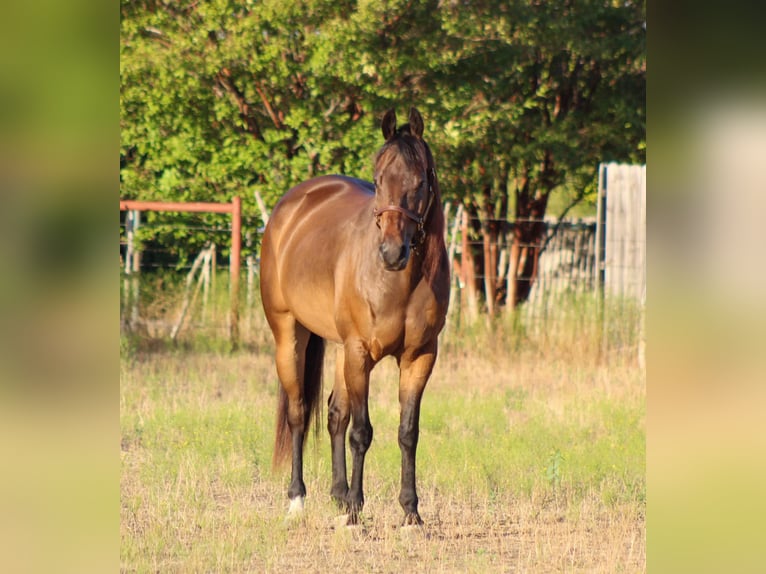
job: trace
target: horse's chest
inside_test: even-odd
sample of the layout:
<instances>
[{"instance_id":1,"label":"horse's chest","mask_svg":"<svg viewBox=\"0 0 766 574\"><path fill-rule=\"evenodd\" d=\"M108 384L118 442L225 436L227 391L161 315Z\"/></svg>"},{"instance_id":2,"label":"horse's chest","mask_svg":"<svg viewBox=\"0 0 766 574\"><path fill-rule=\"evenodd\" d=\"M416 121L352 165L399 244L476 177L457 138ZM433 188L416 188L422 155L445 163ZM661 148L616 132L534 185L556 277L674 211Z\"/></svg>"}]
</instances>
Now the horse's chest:
<instances>
[{"instance_id":1,"label":"horse's chest","mask_svg":"<svg viewBox=\"0 0 766 574\"><path fill-rule=\"evenodd\" d=\"M403 311L383 316L374 315L369 335L369 349L371 357L374 361L378 361L384 356L391 354L400 347L404 339L405 333L406 317Z\"/></svg>"},{"instance_id":2,"label":"horse's chest","mask_svg":"<svg viewBox=\"0 0 766 574\"><path fill-rule=\"evenodd\" d=\"M371 327L369 335L369 348L372 359L376 361L386 355L393 354L404 346L421 346L436 331L438 331L434 314L432 298L425 298L415 297L401 303L394 308L387 309L385 313L380 309L376 310L371 307Z\"/></svg>"}]
</instances>

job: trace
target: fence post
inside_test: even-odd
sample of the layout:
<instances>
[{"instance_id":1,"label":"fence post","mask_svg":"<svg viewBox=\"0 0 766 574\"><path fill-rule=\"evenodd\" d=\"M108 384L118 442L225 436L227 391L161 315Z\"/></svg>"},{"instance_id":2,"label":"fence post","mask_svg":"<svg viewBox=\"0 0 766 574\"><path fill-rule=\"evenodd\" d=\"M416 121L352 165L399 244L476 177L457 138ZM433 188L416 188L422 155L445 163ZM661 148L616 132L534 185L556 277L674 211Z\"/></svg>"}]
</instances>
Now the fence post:
<instances>
[{"instance_id":1,"label":"fence post","mask_svg":"<svg viewBox=\"0 0 766 574\"><path fill-rule=\"evenodd\" d=\"M595 249L596 258L595 273L595 283L600 295L603 296L604 291L605 275L606 229L607 175L607 164L601 163L599 169L597 208L596 244Z\"/></svg>"},{"instance_id":2,"label":"fence post","mask_svg":"<svg viewBox=\"0 0 766 574\"><path fill-rule=\"evenodd\" d=\"M595 277L597 318L600 324L598 331L600 339L598 347L599 361L604 360L607 340L606 333L605 290L606 246L607 187L608 171L607 164L601 163L599 167L598 178L597 214L595 247Z\"/></svg>"},{"instance_id":3,"label":"fence post","mask_svg":"<svg viewBox=\"0 0 766 574\"><path fill-rule=\"evenodd\" d=\"M239 288L241 253L241 201L240 197L236 196L232 198L232 229L230 263L230 295L231 303L230 326L230 337L232 350L237 350L239 342Z\"/></svg>"},{"instance_id":4,"label":"fence post","mask_svg":"<svg viewBox=\"0 0 766 574\"><path fill-rule=\"evenodd\" d=\"M135 234L140 224L140 211L131 209L127 211L126 218L126 239L127 243L125 263L125 269L126 281L125 288L126 296L125 305L128 310L128 324L130 328L134 328L139 319L138 302L138 274L140 270L140 252L136 249Z\"/></svg>"}]
</instances>

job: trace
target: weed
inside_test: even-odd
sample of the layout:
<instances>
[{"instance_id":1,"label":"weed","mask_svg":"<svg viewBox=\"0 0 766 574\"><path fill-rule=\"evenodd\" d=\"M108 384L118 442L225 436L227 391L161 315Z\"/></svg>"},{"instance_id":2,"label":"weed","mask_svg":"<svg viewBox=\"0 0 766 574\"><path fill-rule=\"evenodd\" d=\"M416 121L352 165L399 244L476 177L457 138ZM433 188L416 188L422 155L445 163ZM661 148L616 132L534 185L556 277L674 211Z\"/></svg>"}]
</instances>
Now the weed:
<instances>
[{"instance_id":1,"label":"weed","mask_svg":"<svg viewBox=\"0 0 766 574\"><path fill-rule=\"evenodd\" d=\"M561 467L565 459L560 450L556 449L551 452L547 462L545 476L550 486L555 489L559 489L561 482Z\"/></svg>"}]
</instances>

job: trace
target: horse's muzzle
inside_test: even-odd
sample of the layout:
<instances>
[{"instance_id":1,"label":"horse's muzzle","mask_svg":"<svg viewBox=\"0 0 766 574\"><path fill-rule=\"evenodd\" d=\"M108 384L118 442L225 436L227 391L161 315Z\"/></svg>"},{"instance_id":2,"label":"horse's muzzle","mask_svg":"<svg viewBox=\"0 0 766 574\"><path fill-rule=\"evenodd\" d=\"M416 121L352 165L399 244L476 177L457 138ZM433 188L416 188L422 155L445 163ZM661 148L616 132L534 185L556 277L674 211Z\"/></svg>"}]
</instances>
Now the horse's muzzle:
<instances>
[{"instance_id":1,"label":"horse's muzzle","mask_svg":"<svg viewBox=\"0 0 766 574\"><path fill-rule=\"evenodd\" d=\"M408 262L410 254L410 248L408 243L388 242L383 241L379 248L379 254L386 269L392 271L399 271L405 268Z\"/></svg>"}]
</instances>

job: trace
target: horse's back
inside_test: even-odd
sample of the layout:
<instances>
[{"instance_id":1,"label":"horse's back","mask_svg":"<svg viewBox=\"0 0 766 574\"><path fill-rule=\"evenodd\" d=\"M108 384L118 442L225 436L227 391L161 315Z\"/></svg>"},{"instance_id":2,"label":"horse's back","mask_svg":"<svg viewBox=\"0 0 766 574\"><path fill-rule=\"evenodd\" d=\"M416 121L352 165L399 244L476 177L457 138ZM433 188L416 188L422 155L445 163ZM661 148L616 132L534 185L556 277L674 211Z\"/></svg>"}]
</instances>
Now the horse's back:
<instances>
[{"instance_id":1,"label":"horse's back","mask_svg":"<svg viewBox=\"0 0 766 574\"><path fill-rule=\"evenodd\" d=\"M301 183L290 189L277 203L267 225L263 240L278 257L306 258L314 260L337 256L338 249L342 248L349 232L360 218L366 207L371 206L374 196L374 188L369 182L345 176L331 175L314 178Z\"/></svg>"},{"instance_id":2,"label":"horse's back","mask_svg":"<svg viewBox=\"0 0 766 574\"><path fill-rule=\"evenodd\" d=\"M292 188L282 197L275 207L263 237L261 263L261 291L267 316L274 313L289 313L310 330L327 339L339 340L334 319L335 291L334 273L339 258L348 254L349 247L354 245L352 235L363 211L370 206L374 197L374 190L369 182L344 176L323 176L303 182Z\"/></svg>"},{"instance_id":3,"label":"horse's back","mask_svg":"<svg viewBox=\"0 0 766 574\"><path fill-rule=\"evenodd\" d=\"M343 217L342 213L351 214L356 207L366 202L370 202L374 196L374 189L371 183L359 179L338 175L330 175L315 178L305 181L291 188L276 204L265 233L278 233L284 228L288 228L291 224L309 218L316 217L315 212L338 212L338 218Z\"/></svg>"}]
</instances>

